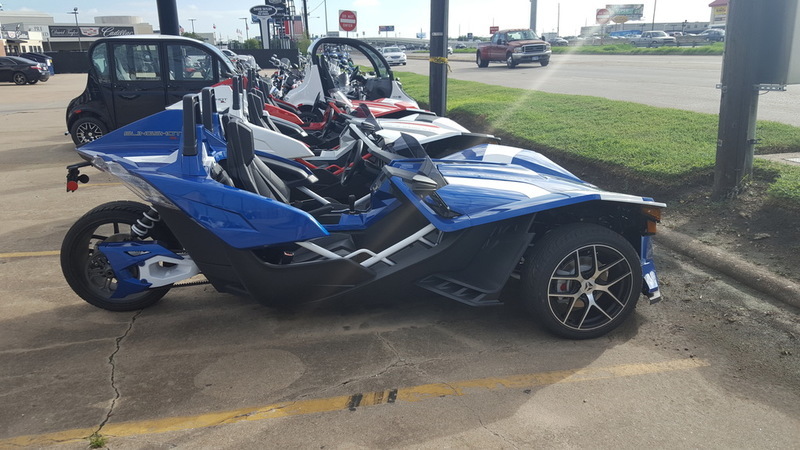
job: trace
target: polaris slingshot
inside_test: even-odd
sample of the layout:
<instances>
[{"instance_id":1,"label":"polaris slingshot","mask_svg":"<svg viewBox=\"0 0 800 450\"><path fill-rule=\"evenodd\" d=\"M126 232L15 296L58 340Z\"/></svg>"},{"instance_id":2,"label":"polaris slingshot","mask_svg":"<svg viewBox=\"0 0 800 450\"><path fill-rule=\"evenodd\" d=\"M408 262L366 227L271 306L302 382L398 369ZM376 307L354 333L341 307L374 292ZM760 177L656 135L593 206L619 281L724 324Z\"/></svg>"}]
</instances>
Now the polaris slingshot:
<instances>
[{"instance_id":1,"label":"polaris slingshot","mask_svg":"<svg viewBox=\"0 0 800 450\"><path fill-rule=\"evenodd\" d=\"M341 174L341 184L351 183L369 151L383 162L365 197L334 202L313 192L316 177L302 164L273 155L269 158L255 157L252 130L239 117L217 114L206 124L197 94L184 97L183 128L179 143L170 154L150 154L132 147L115 154L82 149L78 152L96 168L116 176L147 203L116 201L97 206L78 220L65 235L61 251L62 271L73 290L87 302L112 311L137 310L154 304L173 287L200 274L218 291L250 296L267 305L282 305L417 287L472 306L501 305L500 292L510 278L520 278L524 305L549 331L575 340L600 336L620 325L633 311L642 293L655 302L660 296L650 243L664 204L646 198L604 191L583 181L536 152L494 144L482 144L440 159L430 159L413 137L405 136L380 149L367 137L368 121L353 120L347 128L362 139L351 147L350 162ZM68 191L89 180L79 169L90 164L86 162L68 167ZM216 152L209 144L216 129L222 129L226 150Z\"/></svg>"}]
</instances>

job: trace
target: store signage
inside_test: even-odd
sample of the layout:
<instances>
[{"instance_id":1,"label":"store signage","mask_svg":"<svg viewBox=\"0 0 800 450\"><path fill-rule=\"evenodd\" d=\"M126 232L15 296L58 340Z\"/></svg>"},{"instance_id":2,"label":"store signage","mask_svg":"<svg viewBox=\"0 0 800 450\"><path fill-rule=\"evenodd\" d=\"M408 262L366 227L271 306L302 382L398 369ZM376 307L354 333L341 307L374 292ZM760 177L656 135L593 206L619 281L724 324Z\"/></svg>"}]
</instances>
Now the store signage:
<instances>
[{"instance_id":1,"label":"store signage","mask_svg":"<svg viewBox=\"0 0 800 450\"><path fill-rule=\"evenodd\" d=\"M67 38L88 37L88 38L97 37L125 36L134 34L134 27L106 26L82 26L78 27L74 26L49 26L49 33L51 38Z\"/></svg>"}]
</instances>

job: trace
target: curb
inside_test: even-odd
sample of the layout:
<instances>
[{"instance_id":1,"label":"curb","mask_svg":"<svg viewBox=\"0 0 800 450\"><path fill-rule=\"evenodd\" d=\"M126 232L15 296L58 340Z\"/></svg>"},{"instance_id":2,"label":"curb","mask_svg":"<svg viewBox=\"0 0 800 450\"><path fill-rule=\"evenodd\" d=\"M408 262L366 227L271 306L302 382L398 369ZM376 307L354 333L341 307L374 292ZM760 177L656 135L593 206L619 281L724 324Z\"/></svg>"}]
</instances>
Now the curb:
<instances>
[{"instance_id":1,"label":"curb","mask_svg":"<svg viewBox=\"0 0 800 450\"><path fill-rule=\"evenodd\" d=\"M800 308L800 284L786 278L777 275L761 267L743 260L739 256L721 249L707 245L698 240L678 232L661 227L655 237L655 242L662 245L671 250L689 257L706 266L724 274L740 282L753 289L770 296L786 304Z\"/></svg>"}]
</instances>

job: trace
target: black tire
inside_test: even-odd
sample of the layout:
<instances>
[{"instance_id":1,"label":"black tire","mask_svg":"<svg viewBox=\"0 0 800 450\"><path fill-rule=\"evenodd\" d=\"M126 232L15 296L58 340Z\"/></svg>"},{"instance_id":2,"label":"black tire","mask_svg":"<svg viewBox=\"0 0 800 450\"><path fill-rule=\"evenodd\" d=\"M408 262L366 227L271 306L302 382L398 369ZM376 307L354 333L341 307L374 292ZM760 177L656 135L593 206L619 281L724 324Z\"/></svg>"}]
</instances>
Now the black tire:
<instances>
[{"instance_id":1,"label":"black tire","mask_svg":"<svg viewBox=\"0 0 800 450\"><path fill-rule=\"evenodd\" d=\"M73 123L70 129L71 136L76 146L80 146L93 141L103 136L108 133L108 127L102 121L97 118L89 116L80 118Z\"/></svg>"},{"instance_id":2,"label":"black tire","mask_svg":"<svg viewBox=\"0 0 800 450\"><path fill-rule=\"evenodd\" d=\"M541 59L540 62L541 66L544 66L542 67L549 65L550 59L551 58Z\"/></svg>"},{"instance_id":3,"label":"black tire","mask_svg":"<svg viewBox=\"0 0 800 450\"><path fill-rule=\"evenodd\" d=\"M598 225L581 223L563 226L547 233L526 256L521 278L525 305L541 324L553 334L570 339L587 339L602 336L620 325L635 309L641 290L642 278L638 255L629 242L619 234Z\"/></svg>"},{"instance_id":4,"label":"black tire","mask_svg":"<svg viewBox=\"0 0 800 450\"><path fill-rule=\"evenodd\" d=\"M480 52L476 52L476 63L479 68L483 68L488 67L488 64L489 62L482 59L480 55Z\"/></svg>"},{"instance_id":5,"label":"black tire","mask_svg":"<svg viewBox=\"0 0 800 450\"><path fill-rule=\"evenodd\" d=\"M116 287L116 283L105 256L95 250L97 244L112 237L116 241L123 241L130 238L130 226L142 217L143 213L151 209L142 203L127 201L116 201L101 205L91 210L75 222L66 235L61 246L60 259L63 275L74 292L87 302L97 307L112 311L130 311L137 310L153 305L169 291L170 286L152 289L122 298L110 298ZM151 231L152 237L174 243L174 238L166 227L160 222Z\"/></svg>"},{"instance_id":6,"label":"black tire","mask_svg":"<svg viewBox=\"0 0 800 450\"><path fill-rule=\"evenodd\" d=\"M20 85L24 85L28 83L28 78L24 73L20 72L17 72L12 75L12 78L15 84Z\"/></svg>"},{"instance_id":7,"label":"black tire","mask_svg":"<svg viewBox=\"0 0 800 450\"><path fill-rule=\"evenodd\" d=\"M512 69L516 67L517 63L515 63L513 59L513 56L510 52L506 57L506 64L509 69Z\"/></svg>"}]
</instances>

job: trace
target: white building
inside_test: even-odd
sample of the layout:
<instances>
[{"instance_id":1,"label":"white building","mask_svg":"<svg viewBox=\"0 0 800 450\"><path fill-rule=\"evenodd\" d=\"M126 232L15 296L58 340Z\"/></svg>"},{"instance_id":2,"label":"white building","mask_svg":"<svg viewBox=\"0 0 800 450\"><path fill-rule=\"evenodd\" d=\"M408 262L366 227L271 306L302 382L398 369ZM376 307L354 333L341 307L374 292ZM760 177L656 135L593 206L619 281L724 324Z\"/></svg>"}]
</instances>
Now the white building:
<instances>
[{"instance_id":1,"label":"white building","mask_svg":"<svg viewBox=\"0 0 800 450\"><path fill-rule=\"evenodd\" d=\"M82 23L80 12L75 15L76 23L55 23L53 16L44 13L34 12L28 12L0 11L0 54L14 54L30 51L65 51L86 50L91 43L100 38L110 36L154 33L152 25L143 21L141 17L135 16L102 16L94 17L94 23Z\"/></svg>"}]
</instances>

